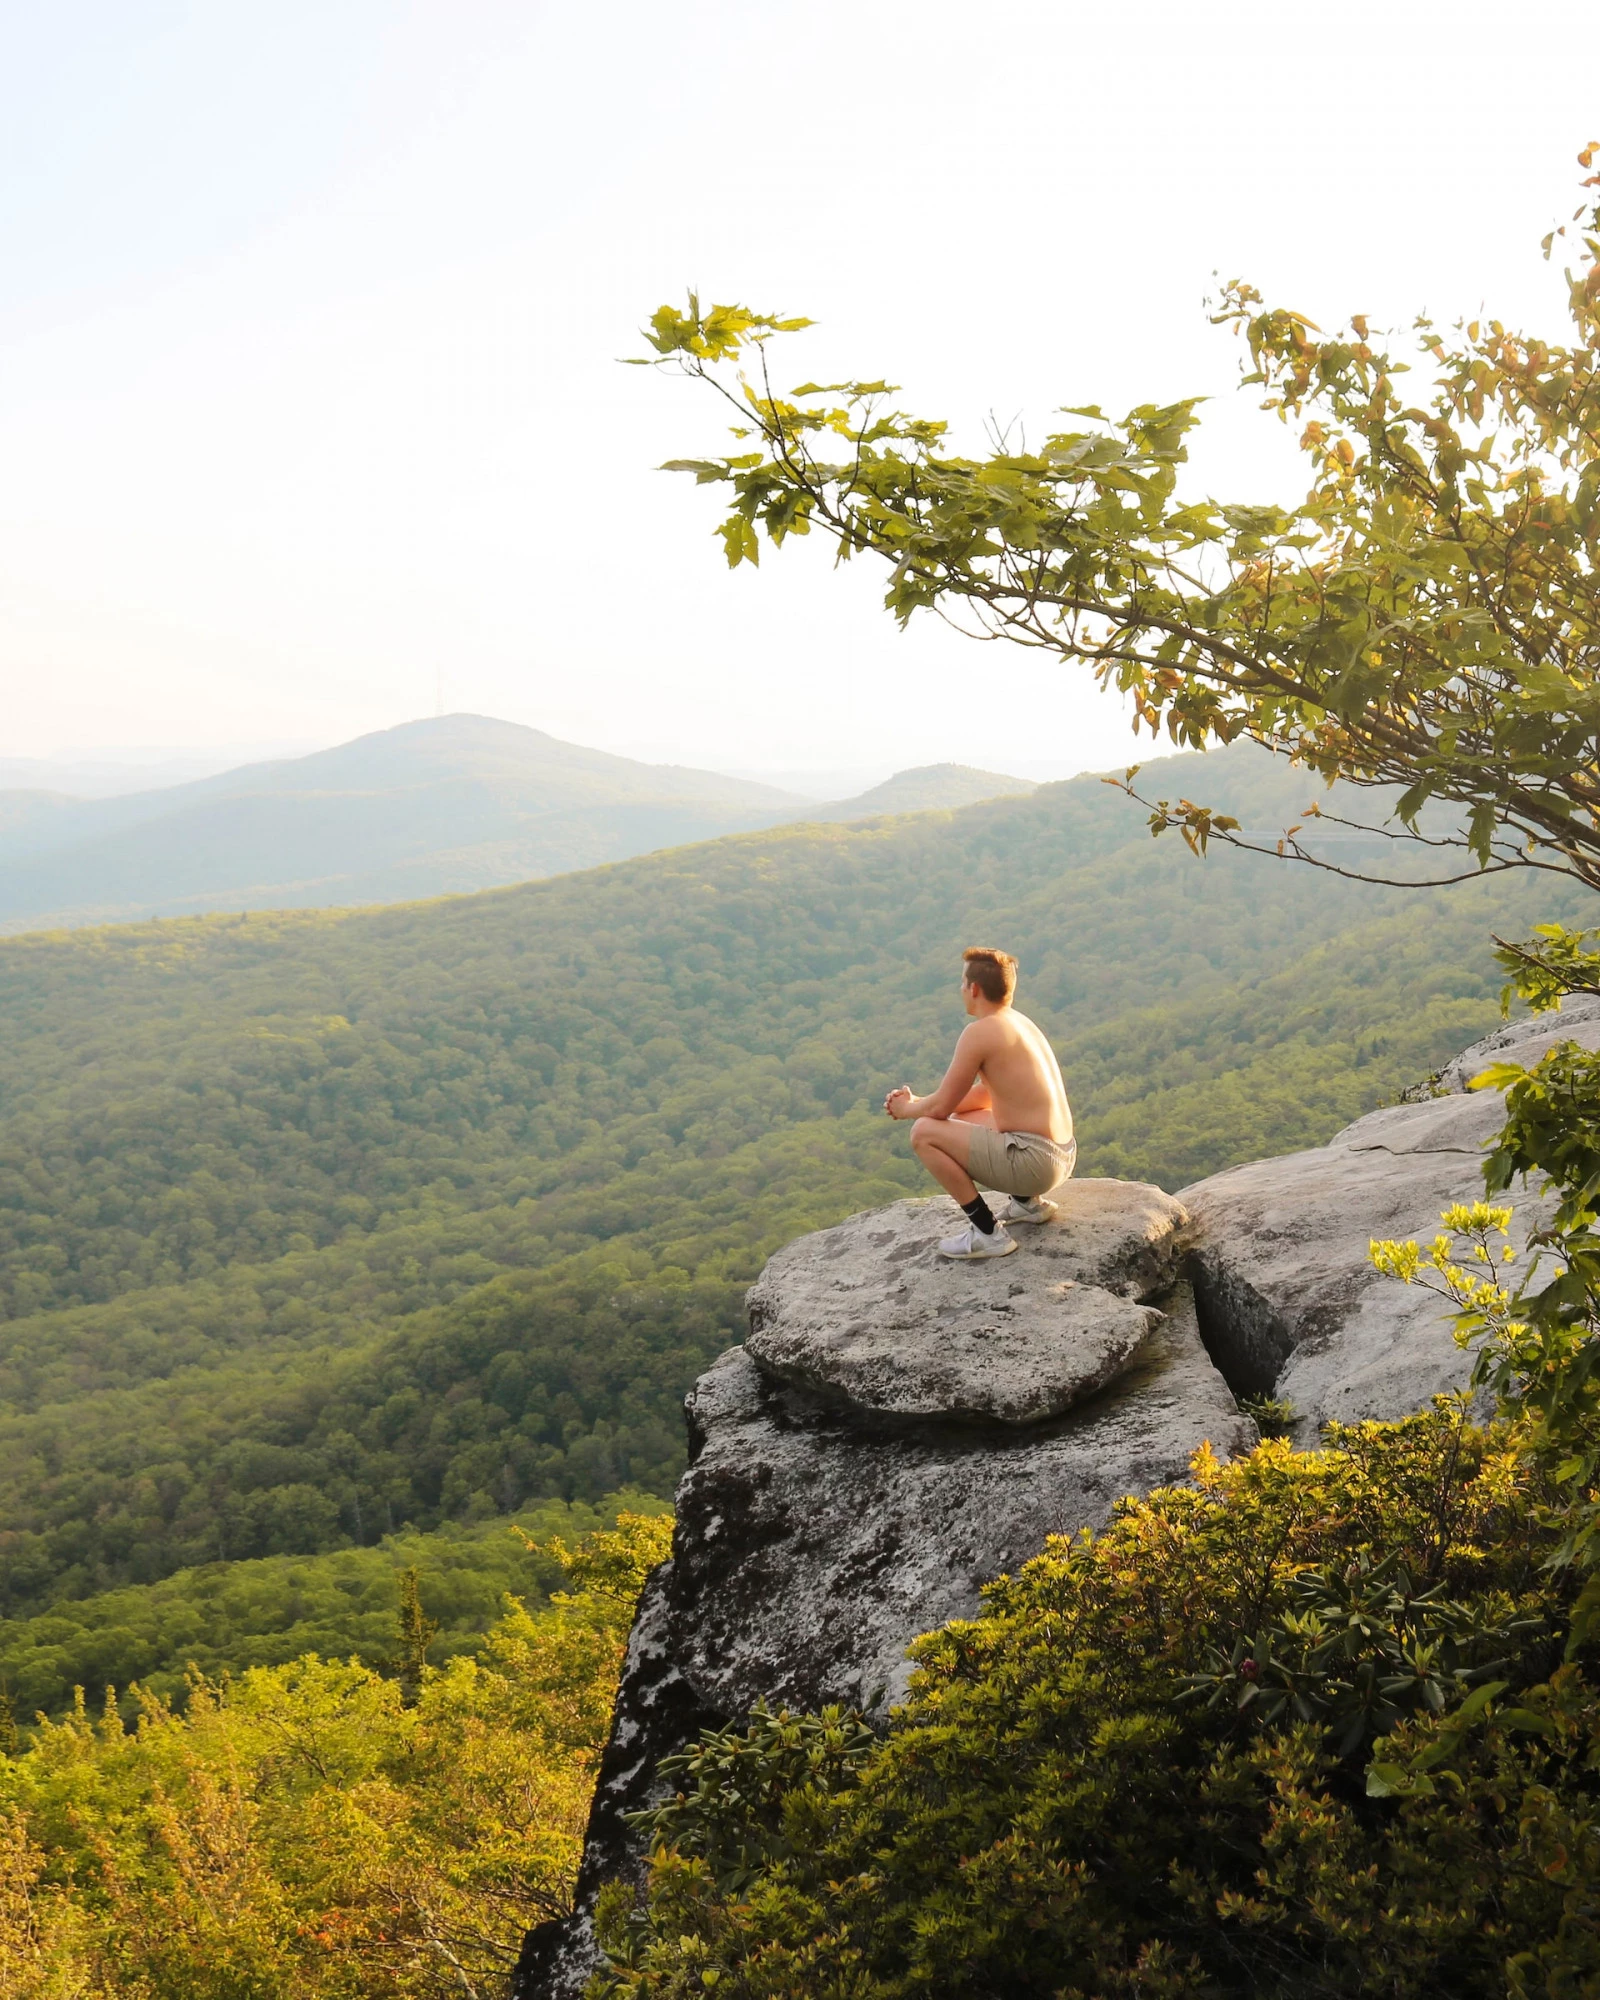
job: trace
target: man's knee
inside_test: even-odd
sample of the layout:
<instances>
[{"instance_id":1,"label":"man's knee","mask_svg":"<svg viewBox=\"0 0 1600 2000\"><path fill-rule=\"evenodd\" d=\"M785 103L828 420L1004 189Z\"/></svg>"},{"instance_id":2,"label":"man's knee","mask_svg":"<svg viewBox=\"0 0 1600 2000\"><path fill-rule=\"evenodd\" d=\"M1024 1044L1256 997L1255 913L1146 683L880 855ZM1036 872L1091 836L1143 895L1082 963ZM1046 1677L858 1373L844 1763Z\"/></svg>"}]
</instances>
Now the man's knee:
<instances>
[{"instance_id":1,"label":"man's knee","mask_svg":"<svg viewBox=\"0 0 1600 2000\"><path fill-rule=\"evenodd\" d=\"M911 1134L911 1143L918 1152L928 1149L943 1150L939 1143L943 1122L922 1116L914 1122Z\"/></svg>"}]
</instances>

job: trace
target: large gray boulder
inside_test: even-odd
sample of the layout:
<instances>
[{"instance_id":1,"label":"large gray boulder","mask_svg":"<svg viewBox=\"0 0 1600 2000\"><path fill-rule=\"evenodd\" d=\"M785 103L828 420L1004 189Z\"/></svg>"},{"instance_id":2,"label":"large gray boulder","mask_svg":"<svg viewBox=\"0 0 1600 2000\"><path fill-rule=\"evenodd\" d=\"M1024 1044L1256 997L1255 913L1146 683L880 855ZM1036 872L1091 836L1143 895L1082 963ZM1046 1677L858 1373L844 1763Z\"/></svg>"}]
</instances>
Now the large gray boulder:
<instances>
[{"instance_id":1,"label":"large gray boulder","mask_svg":"<svg viewBox=\"0 0 1600 2000\"><path fill-rule=\"evenodd\" d=\"M859 1216L777 1252L749 1295L750 1333L745 1352L766 1376L867 1415L1032 1424L1067 1412L1120 1375L1161 1316L1135 1301L1169 1288L1178 1275L1187 1218L1181 1206L1156 1187L1120 1181L1085 1181L1058 1188L1051 1222L1015 1228L1016 1251L1001 1259L961 1264L940 1258L936 1244L954 1227L948 1199L908 1200Z\"/></svg>"},{"instance_id":2,"label":"large gray boulder","mask_svg":"<svg viewBox=\"0 0 1600 2000\"><path fill-rule=\"evenodd\" d=\"M1381 1276L1372 1266L1368 1249L1374 1238L1432 1240L1446 1207L1483 1198L1482 1157L1504 1120L1503 1100L1496 1090L1470 1091L1470 1082L1493 1061L1532 1063L1561 1039L1600 1049L1600 1000L1583 1000L1498 1030L1454 1059L1413 1100L1372 1112L1341 1131L1324 1147L1228 1170L1180 1191L1195 1226L1194 1275L1207 1347L1238 1393L1271 1393L1294 1406L1298 1441L1313 1443L1323 1422L1395 1418L1427 1406L1429 1396L1464 1385L1472 1358L1456 1344L1450 1311L1432 1292ZM1520 1186L1505 1197L1515 1208L1513 1239L1520 1247L1549 1207Z\"/></svg>"},{"instance_id":3,"label":"large gray boulder","mask_svg":"<svg viewBox=\"0 0 1600 2000\"><path fill-rule=\"evenodd\" d=\"M1053 1421L997 1432L944 1421L893 1432L873 1430L845 1411L766 1378L748 1348L731 1350L698 1383L689 1400L693 1461L680 1487L671 1592L681 1614L678 1665L706 1703L724 1714L744 1713L759 1699L801 1708L841 1700L878 1713L903 1696L910 1674L905 1648L917 1634L977 1610L983 1584L1039 1552L1048 1536L1103 1525L1118 1499L1185 1478L1194 1452L1207 1440L1222 1457L1254 1443L1254 1432L1201 1345L1190 1288L1180 1284L1122 1377L1097 1397Z\"/></svg>"}]
</instances>

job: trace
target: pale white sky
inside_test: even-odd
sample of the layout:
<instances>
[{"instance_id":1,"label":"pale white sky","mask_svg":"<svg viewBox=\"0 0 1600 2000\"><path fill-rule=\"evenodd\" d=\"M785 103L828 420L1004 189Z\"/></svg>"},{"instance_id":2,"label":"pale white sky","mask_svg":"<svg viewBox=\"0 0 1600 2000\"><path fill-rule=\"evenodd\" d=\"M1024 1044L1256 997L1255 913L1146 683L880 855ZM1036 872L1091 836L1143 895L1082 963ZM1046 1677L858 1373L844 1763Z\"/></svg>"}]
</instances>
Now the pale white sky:
<instances>
[{"instance_id":1,"label":"pale white sky","mask_svg":"<svg viewBox=\"0 0 1600 2000\"><path fill-rule=\"evenodd\" d=\"M718 413L686 384L614 365L648 312L686 287L820 320L793 350L793 377L885 373L973 438L989 412L1039 425L1060 404L1216 393L1195 484L1259 498L1296 477L1282 434L1232 388L1235 352L1202 310L1214 273L1241 273L1320 320L1491 311L1554 330L1560 291L1537 240L1575 205L1575 150L1600 128L1600 7L1557 2L1521 18L1501 0L1358 0L1340 7L853 0L625 0L559 8L526 0L62 0L0 4L0 757L145 744L313 747L444 707L497 714L630 755L751 769L962 761L1038 773L1118 762L1130 746L1116 710L1066 670L927 628L897 635L872 566L835 576L817 544L730 577L713 540L716 498L651 467L719 444Z\"/></svg>"}]
</instances>

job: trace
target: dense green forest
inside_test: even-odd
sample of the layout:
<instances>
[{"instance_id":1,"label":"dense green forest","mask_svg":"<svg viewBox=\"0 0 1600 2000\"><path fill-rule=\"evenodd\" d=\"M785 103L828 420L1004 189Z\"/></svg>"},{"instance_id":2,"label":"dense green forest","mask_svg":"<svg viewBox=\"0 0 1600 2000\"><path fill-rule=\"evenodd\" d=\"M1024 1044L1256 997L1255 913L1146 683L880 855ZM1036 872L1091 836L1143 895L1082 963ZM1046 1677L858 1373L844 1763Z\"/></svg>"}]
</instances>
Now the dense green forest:
<instances>
[{"instance_id":1,"label":"dense green forest","mask_svg":"<svg viewBox=\"0 0 1600 2000\"><path fill-rule=\"evenodd\" d=\"M1275 862L1154 842L1123 797L1091 777L952 813L752 834L478 897L370 911L211 917L0 943L0 1615L13 1619L201 1564L357 1548L400 1530L487 1521L546 1498L590 1501L623 1487L668 1492L681 1456L678 1398L705 1361L740 1333L740 1291L772 1248L797 1232L920 1186L901 1132L875 1108L890 1083L932 1083L956 1027L959 946L1000 941L1022 958L1024 1000L1057 1041L1079 1116L1084 1172L1140 1175L1174 1188L1233 1161L1318 1142L1491 1025L1496 987L1486 933L1563 913L1548 888L1488 881L1450 892L1376 890ZM1307 780L1251 751L1173 762L1172 781L1267 826L1303 806Z\"/></svg>"},{"instance_id":2,"label":"dense green forest","mask_svg":"<svg viewBox=\"0 0 1600 2000\"><path fill-rule=\"evenodd\" d=\"M437 1664L423 1658L426 1629L410 1592L399 1656L387 1665L306 1655L228 1675L192 1674L181 1707L148 1685L117 1709L79 1702L0 1756L0 1993L8 2000L478 2000L502 1994L528 1926L569 1908L587 1814L638 1588L670 1545L671 1520L624 1511L614 1527L548 1552L563 1584L544 1602L506 1602L471 1650ZM298 1565L339 1587L371 1580L370 1550ZM202 1607L208 1628L222 1624L242 1593L223 1581Z\"/></svg>"},{"instance_id":3,"label":"dense green forest","mask_svg":"<svg viewBox=\"0 0 1600 2000\"><path fill-rule=\"evenodd\" d=\"M475 1655L510 1595L538 1609L565 1580L550 1548L609 1528L620 1507L646 1516L666 1511L665 1501L628 1493L599 1506L546 1500L505 1520L396 1533L371 1546L352 1545L323 1553L206 1564L165 1578L82 1599L61 1599L47 1611L0 1625L0 1733L12 1722L71 1708L75 1688L118 1688L125 1712L135 1713L134 1683L155 1699L180 1702L194 1671L211 1679L256 1668L285 1665L311 1652L331 1660L357 1657L380 1671L393 1669L397 1658L402 1574L413 1570L424 1611L436 1627L427 1660L438 1667L459 1655Z\"/></svg>"}]
</instances>

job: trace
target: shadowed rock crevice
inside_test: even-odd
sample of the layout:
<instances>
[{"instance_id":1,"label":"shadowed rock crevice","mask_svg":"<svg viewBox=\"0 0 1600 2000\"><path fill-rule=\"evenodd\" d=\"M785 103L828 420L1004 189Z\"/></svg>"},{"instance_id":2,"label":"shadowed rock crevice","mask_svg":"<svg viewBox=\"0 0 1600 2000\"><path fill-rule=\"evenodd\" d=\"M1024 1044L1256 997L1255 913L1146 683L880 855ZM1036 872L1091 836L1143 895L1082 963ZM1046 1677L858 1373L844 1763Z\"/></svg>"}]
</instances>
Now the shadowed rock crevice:
<instances>
[{"instance_id":1,"label":"shadowed rock crevice","mask_svg":"<svg viewBox=\"0 0 1600 2000\"><path fill-rule=\"evenodd\" d=\"M1194 1292L1199 1332L1208 1354L1237 1398L1270 1394L1295 1347L1294 1333L1281 1314L1215 1250L1195 1249L1188 1258L1188 1273Z\"/></svg>"}]
</instances>

